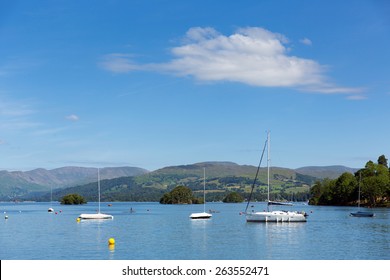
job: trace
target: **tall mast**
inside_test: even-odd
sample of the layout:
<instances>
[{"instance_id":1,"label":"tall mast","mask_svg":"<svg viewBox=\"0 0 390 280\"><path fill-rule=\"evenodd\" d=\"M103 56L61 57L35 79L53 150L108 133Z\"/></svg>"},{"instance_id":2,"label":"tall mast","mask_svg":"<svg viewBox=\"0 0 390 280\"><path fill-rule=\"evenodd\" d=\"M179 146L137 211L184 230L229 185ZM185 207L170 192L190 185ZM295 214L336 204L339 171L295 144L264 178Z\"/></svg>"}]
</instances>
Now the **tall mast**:
<instances>
[{"instance_id":1,"label":"tall mast","mask_svg":"<svg viewBox=\"0 0 390 280\"><path fill-rule=\"evenodd\" d=\"M268 195L268 203L270 200L270 159L270 133L271 132L267 131L267 177Z\"/></svg>"},{"instance_id":2,"label":"tall mast","mask_svg":"<svg viewBox=\"0 0 390 280\"><path fill-rule=\"evenodd\" d=\"M205 209L205 203L206 205L205 196L205 168L203 168L204 170L204 181L203 179L204 183L203 181L204 189L204 212L206 212Z\"/></svg>"},{"instance_id":3,"label":"tall mast","mask_svg":"<svg viewBox=\"0 0 390 280\"><path fill-rule=\"evenodd\" d=\"M98 181L98 213L100 213L100 171L98 167L98 179L97 177Z\"/></svg>"},{"instance_id":4,"label":"tall mast","mask_svg":"<svg viewBox=\"0 0 390 280\"><path fill-rule=\"evenodd\" d=\"M358 184L359 188L358 195L358 207L360 210L360 203L361 189L360 182L361 184L361 172L359 172L359 180Z\"/></svg>"}]
</instances>

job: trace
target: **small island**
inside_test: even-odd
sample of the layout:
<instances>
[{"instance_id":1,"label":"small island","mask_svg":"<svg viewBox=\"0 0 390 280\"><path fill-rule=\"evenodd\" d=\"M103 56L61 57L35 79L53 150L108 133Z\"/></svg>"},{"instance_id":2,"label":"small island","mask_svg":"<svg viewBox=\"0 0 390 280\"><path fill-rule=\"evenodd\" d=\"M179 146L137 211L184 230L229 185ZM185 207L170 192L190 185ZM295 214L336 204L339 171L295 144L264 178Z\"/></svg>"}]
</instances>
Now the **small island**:
<instances>
[{"instance_id":1,"label":"small island","mask_svg":"<svg viewBox=\"0 0 390 280\"><path fill-rule=\"evenodd\" d=\"M238 193L236 192L232 192L228 194L223 200L224 203L240 203L244 201L244 198Z\"/></svg>"},{"instance_id":2,"label":"small island","mask_svg":"<svg viewBox=\"0 0 390 280\"><path fill-rule=\"evenodd\" d=\"M195 197L191 189L185 186L178 186L168 193L165 193L161 199L160 198L160 203L163 204L202 204L204 203L203 199Z\"/></svg>"},{"instance_id":3,"label":"small island","mask_svg":"<svg viewBox=\"0 0 390 280\"><path fill-rule=\"evenodd\" d=\"M62 197L60 202L61 204L70 205L75 205L86 204L87 202L85 199L85 198L78 194L69 194Z\"/></svg>"}]
</instances>

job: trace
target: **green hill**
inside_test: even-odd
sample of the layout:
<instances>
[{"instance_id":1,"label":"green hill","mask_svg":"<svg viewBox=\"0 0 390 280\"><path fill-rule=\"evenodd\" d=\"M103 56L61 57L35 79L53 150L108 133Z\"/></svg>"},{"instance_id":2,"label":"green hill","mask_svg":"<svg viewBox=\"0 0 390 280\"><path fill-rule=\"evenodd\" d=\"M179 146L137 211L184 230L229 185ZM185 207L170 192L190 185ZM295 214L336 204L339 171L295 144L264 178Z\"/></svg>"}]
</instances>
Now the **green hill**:
<instances>
[{"instance_id":1,"label":"green hill","mask_svg":"<svg viewBox=\"0 0 390 280\"><path fill-rule=\"evenodd\" d=\"M204 162L192 164L166 167L150 172L140 168L131 167L101 168L101 179L102 200L113 201L158 201L164 193L180 185L189 187L196 196L202 196L203 188L203 169L206 169L206 189L208 201L221 201L229 192L237 192L246 199L249 195L256 172L257 167L248 165L240 165L230 162ZM46 201L50 200L50 188L53 188L53 199L58 200L63 196L70 193L78 193L90 201L97 201L97 195L96 168L67 167L50 170L40 169L24 172L16 171L12 172L0 171L0 200L29 200ZM293 170L286 168L272 167L270 172L271 194L271 199L300 200L309 200L309 189L317 180L326 176L334 178L345 172L353 169L340 166L331 166L329 167L307 167ZM265 200L267 191L267 168L261 168L255 188L254 199Z\"/></svg>"},{"instance_id":2,"label":"green hill","mask_svg":"<svg viewBox=\"0 0 390 280\"><path fill-rule=\"evenodd\" d=\"M206 173L206 189L208 201L220 201L229 193L234 191L240 194L245 198L248 197L253 183L257 168L253 166L243 165L227 162L206 162L188 165L174 166L167 167L145 174L132 177L124 177L108 180L101 180L101 201L159 201L163 194L180 185L187 186L194 192L195 196L201 196L203 191L203 170L205 167ZM307 200L308 198L310 185L313 184L316 178L300 174L290 169L273 167L270 172L272 189L272 195L277 199L288 199ZM54 192L54 198L58 199L62 196L69 193L78 193L85 197L90 201L97 201L97 182L88 184L60 190ZM254 198L258 200L265 200L267 191L267 170L263 167L260 171L256 185ZM47 200L48 194L43 199Z\"/></svg>"},{"instance_id":3,"label":"green hill","mask_svg":"<svg viewBox=\"0 0 390 280\"><path fill-rule=\"evenodd\" d=\"M23 172L21 171L0 171L0 200L16 200L26 198L32 199L39 198L44 193L50 192L50 189L58 189L81 185L96 181L97 177L97 168L74 167L70 166L49 170L41 168ZM100 169L101 179L109 179L127 176L133 176L147 173L148 171L140 168L132 167L109 167Z\"/></svg>"},{"instance_id":4,"label":"green hill","mask_svg":"<svg viewBox=\"0 0 390 280\"><path fill-rule=\"evenodd\" d=\"M302 174L307 175L321 179L330 178L328 179L333 179L337 178L342 174L345 172L352 173L352 175L354 173L359 169L355 168L351 168L339 165L336 165L332 166L312 166L302 167L294 170L298 173Z\"/></svg>"}]
</instances>

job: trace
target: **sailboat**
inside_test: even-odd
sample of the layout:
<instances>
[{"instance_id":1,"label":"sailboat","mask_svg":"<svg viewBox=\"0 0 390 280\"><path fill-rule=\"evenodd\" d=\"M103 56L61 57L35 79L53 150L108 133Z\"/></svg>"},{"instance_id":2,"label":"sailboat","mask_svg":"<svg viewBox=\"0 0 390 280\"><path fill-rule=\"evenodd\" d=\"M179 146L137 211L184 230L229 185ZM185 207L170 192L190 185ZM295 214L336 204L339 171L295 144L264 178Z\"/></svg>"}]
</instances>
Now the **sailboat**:
<instances>
[{"instance_id":1,"label":"sailboat","mask_svg":"<svg viewBox=\"0 0 390 280\"><path fill-rule=\"evenodd\" d=\"M270 131L267 132L267 137L261 157L260 161L252 188L252 190L245 212L247 222L306 222L306 218L304 213L293 211L278 211L280 210L271 211L270 208L271 205L293 205L289 203L275 202L270 200ZM267 182L268 192L267 211L261 212L249 212L247 211L259 171L262 160L266 146L267 148Z\"/></svg>"},{"instance_id":2,"label":"sailboat","mask_svg":"<svg viewBox=\"0 0 390 280\"><path fill-rule=\"evenodd\" d=\"M108 214L104 214L100 212L100 172L98 167L98 169L98 206L98 213L88 214L80 214L79 218L82 219L113 219L113 216Z\"/></svg>"},{"instance_id":3,"label":"sailboat","mask_svg":"<svg viewBox=\"0 0 390 280\"><path fill-rule=\"evenodd\" d=\"M205 197L205 167L204 170L204 178L203 183L204 191L203 189L204 206L204 211L201 213L192 213L189 217L192 219L210 219L212 216L212 214L206 212L205 209L206 202Z\"/></svg>"},{"instance_id":4,"label":"sailboat","mask_svg":"<svg viewBox=\"0 0 390 280\"><path fill-rule=\"evenodd\" d=\"M358 198L358 211L350 213L351 216L356 217L374 217L375 214L371 212L364 211L360 211L360 197L361 191L360 187L361 179L361 174L359 171L359 182L358 187L359 185Z\"/></svg>"},{"instance_id":5,"label":"sailboat","mask_svg":"<svg viewBox=\"0 0 390 280\"><path fill-rule=\"evenodd\" d=\"M52 207L52 186L51 189L51 194L50 201L51 207L48 208L48 212L50 213L54 212L54 209Z\"/></svg>"}]
</instances>

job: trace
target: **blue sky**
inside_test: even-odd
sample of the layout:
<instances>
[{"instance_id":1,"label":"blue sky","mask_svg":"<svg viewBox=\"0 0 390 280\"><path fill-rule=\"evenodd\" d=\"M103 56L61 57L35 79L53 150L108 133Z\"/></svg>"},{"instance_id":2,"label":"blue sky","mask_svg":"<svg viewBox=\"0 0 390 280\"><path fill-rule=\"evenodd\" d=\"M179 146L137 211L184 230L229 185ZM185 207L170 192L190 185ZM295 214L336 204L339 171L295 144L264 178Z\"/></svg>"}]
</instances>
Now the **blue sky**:
<instances>
[{"instance_id":1,"label":"blue sky","mask_svg":"<svg viewBox=\"0 0 390 280\"><path fill-rule=\"evenodd\" d=\"M257 165L267 129L271 131L271 165L293 168L314 165L343 165L362 168L368 160L376 161L379 155L390 156L390 132L388 128L390 97L390 5L388 1L161 1L17 1L0 1L0 170L29 170L40 167L49 169L65 166L135 166L153 170L166 166L209 161L231 161L240 164Z\"/></svg>"}]
</instances>

